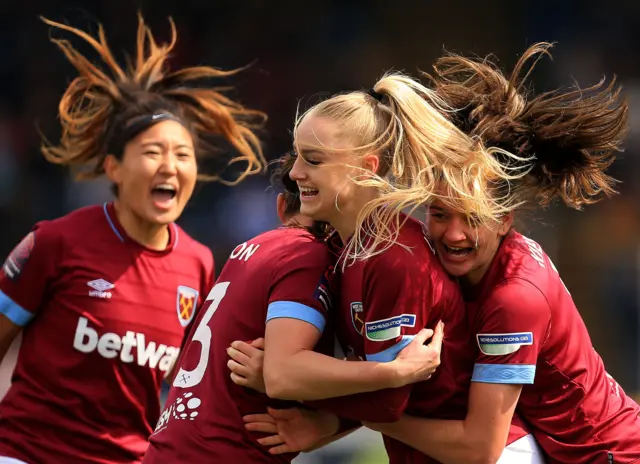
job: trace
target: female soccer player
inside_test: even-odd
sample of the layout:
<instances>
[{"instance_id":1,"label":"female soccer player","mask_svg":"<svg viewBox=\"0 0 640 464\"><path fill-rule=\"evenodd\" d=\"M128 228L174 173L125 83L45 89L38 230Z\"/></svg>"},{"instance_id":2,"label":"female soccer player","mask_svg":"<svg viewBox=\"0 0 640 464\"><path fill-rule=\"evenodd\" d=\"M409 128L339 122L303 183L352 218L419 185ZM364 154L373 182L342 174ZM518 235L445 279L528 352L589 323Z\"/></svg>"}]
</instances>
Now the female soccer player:
<instances>
[{"instance_id":1,"label":"female soccer player","mask_svg":"<svg viewBox=\"0 0 640 464\"><path fill-rule=\"evenodd\" d=\"M367 423L369 427L407 443L444 463L495 462L502 451L498 437L506 433L514 408L527 421L550 463L635 462L640 456L640 435L639 408L606 372L601 359L593 349L587 330L554 266L538 244L512 229L514 215L512 211L491 227L473 227L473 221L436 200L430 206L429 231L439 257L447 271L458 278L464 289L478 347L469 400L469 410L464 421L429 420L406 414L396 423ZM549 44L539 44L527 50L509 80L488 60L480 62L456 56L439 59L432 81L437 94L457 111L457 124L472 136L526 157L535 153L536 161L526 178L497 186L493 194L512 209L547 205L557 197L575 209L613 193L613 181L605 172L621 143L626 127L627 105L613 83L603 90L600 84L584 91L546 93L529 100L522 90L526 82L519 77L528 60L548 52ZM271 422L269 430L278 430L279 436L267 439L274 444L284 443L277 451L291 449L310 422L289 412L288 416L278 412Z\"/></svg>"},{"instance_id":2,"label":"female soccer player","mask_svg":"<svg viewBox=\"0 0 640 464\"><path fill-rule=\"evenodd\" d=\"M300 197L297 187L288 180L288 190L278 196L278 214L285 227L262 234L237 246L230 256L196 321L196 328L185 345L185 353L168 398L166 407L150 440L151 444L144 459L144 463L185 462L289 462L296 454L277 457L270 455L244 427L243 416L252 412L265 410L270 405L287 405L270 400L267 396L239 387L232 382L227 373L227 347L235 339L254 340L265 336L265 320L268 328L277 320L294 320L298 330L310 329L314 334L314 341L307 349L333 354L333 331L326 330L328 313L333 305L332 286L334 257L323 241L325 235L320 227L299 213ZM365 391L369 388L383 388L417 381L428 377L437 365L430 361L430 350L415 343L417 352L389 364L363 363L358 371L360 382L350 391ZM279 177L286 186L293 159L285 157ZM343 376L348 367L345 361L334 360L333 367L335 377ZM428 333L425 329L419 338L423 343Z\"/></svg>"},{"instance_id":3,"label":"female soccer player","mask_svg":"<svg viewBox=\"0 0 640 464\"><path fill-rule=\"evenodd\" d=\"M514 405L528 424L550 463L628 463L640 461L640 409L606 371L602 361L592 346L587 330L554 265L537 243L513 230L514 211L506 215L492 227L474 227L465 215L461 215L436 200L429 207L429 233L442 264L463 286L479 350L473 373L468 413L464 421L429 421L407 416L395 424L370 425L446 463L471 462L464 459L501 427L506 428ZM434 89L448 103L459 110L457 123L471 135L516 153L535 156L535 162L527 177L496 187L495 196L518 207L547 205L557 198L576 210L614 192L614 181L604 172L614 159L625 132L628 106L613 82L604 89L601 83L587 90L549 92L529 100L523 90L525 82L518 77L528 61L548 53L549 44L537 44L526 51L508 80L490 61L477 61L457 56L439 59L432 77Z\"/></svg>"},{"instance_id":4,"label":"female soccer player","mask_svg":"<svg viewBox=\"0 0 640 464\"><path fill-rule=\"evenodd\" d=\"M236 339L255 340L265 336L265 320L267 324L267 343L271 344L269 329L277 321L291 321L296 331L311 332L312 342L305 348L332 355L334 345L333 332L327 326L327 317L333 305L332 288L334 257L322 239L322 234L312 234L319 229L308 223L310 219L299 214L300 196L294 183L285 193L278 196L278 212L284 226L236 246L196 320L195 328L185 346L185 353L168 398L166 407L150 440L150 445L144 463L187 462L191 463L218 462L290 462L296 454L273 456L246 430L242 417L256 411L265 411L269 405L283 407L287 404L272 401L264 394L240 387L232 382L227 371L228 346ZM431 360L431 348L421 346L428 334L425 329L408 355L388 364L362 363L354 368L362 379L349 391L363 391L414 382L428 377L437 366ZM344 377L354 369L353 363L331 359L334 378ZM291 159L283 167L281 177L286 183L292 163ZM311 361L322 354L309 351ZM286 336L297 339L293 332Z\"/></svg>"},{"instance_id":5,"label":"female soccer player","mask_svg":"<svg viewBox=\"0 0 640 464\"><path fill-rule=\"evenodd\" d=\"M439 319L445 323L447 335L443 344L441 366L428 382L356 396L343 396L348 393L327 367L333 359L317 356L313 359L300 346L310 335L293 327L293 321L274 321L267 324L264 375L267 391L274 398L304 400L333 399L310 403L350 419L393 422L399 419L404 411L418 416L463 419L466 411L466 401L474 354L460 290L442 269L427 242L422 224L401 214L398 207L409 204L395 199L411 197L406 193L422 190L420 201L429 199L432 193L424 189L434 185L424 172L447 179L449 191L464 193L469 204L463 211L475 208L479 218L490 216L483 191L477 187L484 184L484 177L454 170L472 166L480 173L499 173L492 167L495 160L482 146L456 129L426 99L432 95L425 87L403 76L389 75L381 79L370 93L354 92L333 97L315 106L304 115L295 128L293 141L299 156L291 173L301 192L301 212L315 219L329 222L338 232L330 241L342 258L337 323L339 338L349 355L364 360L390 362L421 327L435 327ZM391 462L433 462L430 458L396 440L385 437L386 448ZM514 429L511 441L528 434L520 427ZM391 176L398 187L390 190L384 180ZM355 379L344 378L344 385L355 385ZM508 429L502 438L502 449L507 441ZM236 376L243 373L236 367Z\"/></svg>"},{"instance_id":6,"label":"female soccer player","mask_svg":"<svg viewBox=\"0 0 640 464\"><path fill-rule=\"evenodd\" d=\"M193 193L198 174L198 160L209 151L202 136L221 136L234 147L248 166L242 176L259 171L263 161L258 141L248 124L260 114L244 109L209 87L190 85L192 81L228 75L208 67L184 68L167 73L166 61L177 40L174 24L170 44L157 44L141 17L138 24L137 55L126 71L115 62L100 27L98 41L80 30L46 20L48 25L71 32L91 44L108 67L104 70L91 63L65 40L53 40L80 74L69 85L58 106L63 135L58 146L43 145L44 156L53 163L82 167L85 179L105 175L112 181L116 200L105 205L84 208L58 219L38 223L7 258L0 274L0 359L18 332L23 332L22 343L10 389L0 406L0 462L24 463L139 463L147 447L147 439L158 419L160 386L178 356L184 330L213 280L213 259L209 250L188 236L175 222Z\"/></svg>"}]
</instances>

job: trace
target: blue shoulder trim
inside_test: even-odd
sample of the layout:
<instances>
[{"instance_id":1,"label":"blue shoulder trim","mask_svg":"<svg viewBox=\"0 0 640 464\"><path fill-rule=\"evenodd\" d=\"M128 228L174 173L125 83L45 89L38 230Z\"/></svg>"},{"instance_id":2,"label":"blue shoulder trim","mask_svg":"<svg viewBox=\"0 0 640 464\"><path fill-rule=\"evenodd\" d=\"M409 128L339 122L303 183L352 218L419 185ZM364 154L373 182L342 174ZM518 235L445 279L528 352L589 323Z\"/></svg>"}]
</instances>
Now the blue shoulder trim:
<instances>
[{"instance_id":1,"label":"blue shoulder trim","mask_svg":"<svg viewBox=\"0 0 640 464\"><path fill-rule=\"evenodd\" d=\"M23 327L33 318L34 314L26 310L16 303L8 296L0 290L0 313L6 316L10 321L19 326Z\"/></svg>"},{"instance_id":2,"label":"blue shoulder trim","mask_svg":"<svg viewBox=\"0 0 640 464\"><path fill-rule=\"evenodd\" d=\"M535 375L536 365L512 364L475 364L473 372L472 381L476 382L506 384L533 384Z\"/></svg>"},{"instance_id":3,"label":"blue shoulder trim","mask_svg":"<svg viewBox=\"0 0 640 464\"><path fill-rule=\"evenodd\" d=\"M269 304L267 314L266 322L273 319L280 318L289 318L301 320L309 323L316 327L321 333L323 332L326 324L325 318L319 311L315 309L300 303L287 301L277 301Z\"/></svg>"}]
</instances>

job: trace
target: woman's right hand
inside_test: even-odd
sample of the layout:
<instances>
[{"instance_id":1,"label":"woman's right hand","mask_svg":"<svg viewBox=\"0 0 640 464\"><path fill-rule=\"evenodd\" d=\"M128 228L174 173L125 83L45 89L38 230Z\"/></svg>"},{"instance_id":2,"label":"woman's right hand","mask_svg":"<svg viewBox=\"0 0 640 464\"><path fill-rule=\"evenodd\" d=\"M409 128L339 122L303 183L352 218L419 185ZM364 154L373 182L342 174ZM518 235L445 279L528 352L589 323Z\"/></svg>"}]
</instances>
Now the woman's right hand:
<instances>
[{"instance_id":1,"label":"woman's right hand","mask_svg":"<svg viewBox=\"0 0 640 464\"><path fill-rule=\"evenodd\" d=\"M437 325L434 331L430 329L422 329L414 338L398 355L394 361L399 377L399 386L401 386L422 381L429 379L439 366L441 350L444 334L444 324L441 320ZM430 343L426 345L424 343L431 337Z\"/></svg>"},{"instance_id":2,"label":"woman's right hand","mask_svg":"<svg viewBox=\"0 0 640 464\"><path fill-rule=\"evenodd\" d=\"M256 440L262 445L268 447L271 454L279 454L303 451L312 447L321 440L337 433L339 428L340 422L339 418L333 414L322 410L314 411L300 408L280 409L268 408L268 414L255 414L244 416L245 426L249 431L267 433L272 435Z\"/></svg>"}]
</instances>

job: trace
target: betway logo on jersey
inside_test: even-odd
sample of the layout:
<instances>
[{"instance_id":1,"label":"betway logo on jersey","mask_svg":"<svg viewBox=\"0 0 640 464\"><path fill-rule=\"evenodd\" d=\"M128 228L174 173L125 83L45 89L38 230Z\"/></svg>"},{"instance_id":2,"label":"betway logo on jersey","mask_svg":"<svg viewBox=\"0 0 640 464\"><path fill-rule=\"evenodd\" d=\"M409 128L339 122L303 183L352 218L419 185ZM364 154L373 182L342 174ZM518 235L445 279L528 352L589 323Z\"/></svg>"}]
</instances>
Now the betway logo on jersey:
<instances>
[{"instance_id":1,"label":"betway logo on jersey","mask_svg":"<svg viewBox=\"0 0 640 464\"><path fill-rule=\"evenodd\" d=\"M167 372L171 369L179 353L179 348L162 344L157 344L153 341L147 341L144 334L129 331L123 336L114 333L108 332L99 337L97 331L88 326L88 318L80 317L78 321L73 343L75 349L83 353L90 353L97 350L100 355L108 359L119 357L122 362L127 363L136 362L140 367L148 366L153 369L157 367L160 371Z\"/></svg>"}]
</instances>

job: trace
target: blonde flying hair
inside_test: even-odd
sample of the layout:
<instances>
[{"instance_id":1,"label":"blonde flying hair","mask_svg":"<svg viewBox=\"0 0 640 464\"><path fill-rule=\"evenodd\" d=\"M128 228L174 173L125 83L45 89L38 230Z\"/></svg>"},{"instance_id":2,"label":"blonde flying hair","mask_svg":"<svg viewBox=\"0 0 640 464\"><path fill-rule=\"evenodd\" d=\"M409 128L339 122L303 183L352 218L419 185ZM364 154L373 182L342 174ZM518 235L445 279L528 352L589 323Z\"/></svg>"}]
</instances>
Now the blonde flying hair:
<instances>
[{"instance_id":1,"label":"blonde flying hair","mask_svg":"<svg viewBox=\"0 0 640 464\"><path fill-rule=\"evenodd\" d=\"M162 112L183 123L193 137L198 158L214 153L218 144L216 140L221 138L238 153L226 163L225 167L242 163L243 169L235 180L225 180L217 174L199 173L199 180L214 180L229 185L235 185L249 175L261 172L267 166L255 131L264 121L265 115L258 111L247 109L225 96L220 87L193 84L199 81L222 78L235 74L239 70L223 71L206 66L190 67L171 71L167 70L167 61L176 44L177 34L174 22L170 17L171 41L165 44L158 44L141 16L138 14L137 45L136 55L125 70L116 62L108 46L102 25L99 26L97 40L81 30L43 18L43 22L55 28L73 33L92 46L107 67L96 66L80 53L65 39L52 39L79 74L68 86L59 103L59 116L63 132L59 144L53 145L45 140L41 148L44 157L50 162L80 168L77 178L82 179L96 178L104 174L103 161L109 153L121 160L124 144L129 140L118 140L119 135L141 118Z\"/></svg>"},{"instance_id":2,"label":"blonde flying hair","mask_svg":"<svg viewBox=\"0 0 640 464\"><path fill-rule=\"evenodd\" d=\"M500 149L485 147L480 140L469 137L453 124L445 114L448 110L447 104L432 91L408 76L398 73L388 73L378 81L370 92L358 91L334 96L312 107L296 120L294 139L300 122L307 116L326 118L337 123L354 148L333 150L363 155L377 153L381 162L376 174L366 171L352 179L356 184L378 189L379 195L365 205L358 215L356 229L343 254L344 260L364 259L379 254L396 244L401 226L401 212L407 209L411 211L438 197L479 222L496 221L506 210L504 202L498 202L487 190L495 182L521 177L526 170L525 160L505 152L504 156L518 159L519 167L514 169L501 165L491 153ZM327 150L319 143L317 150Z\"/></svg>"}]
</instances>

